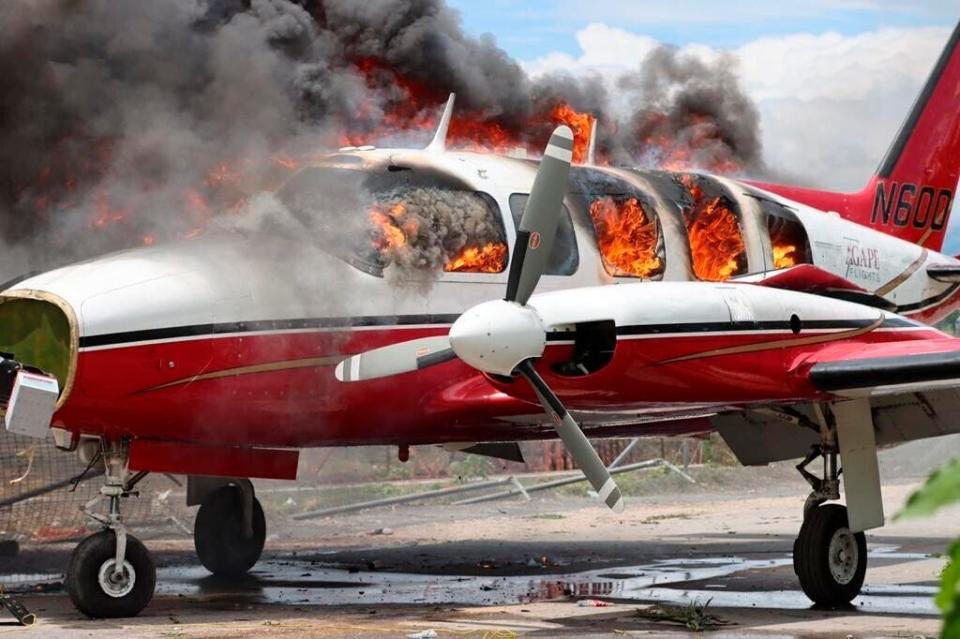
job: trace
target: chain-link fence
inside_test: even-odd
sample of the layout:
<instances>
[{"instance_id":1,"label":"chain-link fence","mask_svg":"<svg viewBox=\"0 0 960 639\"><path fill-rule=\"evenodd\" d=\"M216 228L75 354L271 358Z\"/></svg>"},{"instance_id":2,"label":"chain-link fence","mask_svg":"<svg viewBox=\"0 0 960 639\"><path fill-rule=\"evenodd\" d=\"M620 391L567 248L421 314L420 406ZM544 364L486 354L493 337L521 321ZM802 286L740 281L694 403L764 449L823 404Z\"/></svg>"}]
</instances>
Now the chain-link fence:
<instances>
[{"instance_id":1,"label":"chain-link fence","mask_svg":"<svg viewBox=\"0 0 960 639\"><path fill-rule=\"evenodd\" d=\"M85 468L76 455L56 449L51 440L39 440L12 434L0 429L0 585L14 590L22 584L39 584L60 579L60 575L37 572L34 568L30 548L41 552L55 543L78 540L90 534L80 508L99 494L102 476L97 470L90 470L84 475ZM192 514L183 504L183 489L177 486L178 479L162 476L146 478L138 487L142 497L125 500L123 510L125 520L137 529L138 536L161 535L189 535L192 528Z\"/></svg>"}]
</instances>

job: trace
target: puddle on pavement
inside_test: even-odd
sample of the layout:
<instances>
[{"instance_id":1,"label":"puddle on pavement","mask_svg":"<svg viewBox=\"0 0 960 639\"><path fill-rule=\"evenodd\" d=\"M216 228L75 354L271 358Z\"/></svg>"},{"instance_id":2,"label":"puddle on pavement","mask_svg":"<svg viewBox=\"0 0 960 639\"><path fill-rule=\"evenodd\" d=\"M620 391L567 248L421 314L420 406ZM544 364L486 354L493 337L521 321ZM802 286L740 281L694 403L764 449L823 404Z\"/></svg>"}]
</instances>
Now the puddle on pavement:
<instances>
[{"instance_id":1,"label":"puddle on pavement","mask_svg":"<svg viewBox=\"0 0 960 639\"><path fill-rule=\"evenodd\" d=\"M736 591L728 589L728 584L710 583L695 589L683 589L684 583L723 578L737 573L791 566L792 558L753 559L722 557L656 561L640 565L565 574L510 576L470 576L394 573L383 571L358 572L315 565L298 559L262 561L243 582L225 582L213 577L201 567L171 567L158 570L157 593L224 598L252 603L273 603L319 605L425 604L445 605L511 605L576 597L638 602L664 602L674 604L711 601L711 607L790 609L808 609L812 605L800 590L772 591ZM865 585L864 593L852 602L855 610L870 613L903 614L924 616L938 614L933 601L935 587L918 585ZM898 553L890 548L871 557L887 560L916 560L915 553Z\"/></svg>"}]
</instances>

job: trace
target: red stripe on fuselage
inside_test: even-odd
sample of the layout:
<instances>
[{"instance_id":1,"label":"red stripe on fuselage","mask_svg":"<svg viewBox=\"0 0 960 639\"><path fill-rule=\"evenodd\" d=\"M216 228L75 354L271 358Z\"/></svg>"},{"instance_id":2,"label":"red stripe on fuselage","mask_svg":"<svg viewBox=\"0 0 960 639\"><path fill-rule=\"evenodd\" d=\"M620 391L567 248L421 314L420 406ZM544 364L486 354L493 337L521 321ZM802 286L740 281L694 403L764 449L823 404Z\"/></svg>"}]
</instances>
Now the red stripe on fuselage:
<instances>
[{"instance_id":1,"label":"red stripe on fuselage","mask_svg":"<svg viewBox=\"0 0 960 639\"><path fill-rule=\"evenodd\" d=\"M461 362L454 361L413 373L361 383L345 384L334 380L334 364L244 373L191 382L194 377L220 371L330 356L330 360L402 340L446 333L446 326L416 328L243 334L85 350L80 352L75 387L54 423L80 432L211 443L227 443L293 447L523 439L536 433L498 421L497 417L537 414L533 396L521 381L508 384L490 381ZM596 409L643 408L643 404L732 404L809 397L816 392L786 373L791 362L817 349L818 345L689 359L662 365L662 360L735 346L790 339L789 330L757 333L695 334L620 338L612 361L603 369L585 377L564 377L553 372L550 365L570 358L572 345L550 345L538 368L570 408ZM941 334L927 329L879 329L855 339L862 342L920 339ZM808 331L804 336L830 332Z\"/></svg>"}]
</instances>

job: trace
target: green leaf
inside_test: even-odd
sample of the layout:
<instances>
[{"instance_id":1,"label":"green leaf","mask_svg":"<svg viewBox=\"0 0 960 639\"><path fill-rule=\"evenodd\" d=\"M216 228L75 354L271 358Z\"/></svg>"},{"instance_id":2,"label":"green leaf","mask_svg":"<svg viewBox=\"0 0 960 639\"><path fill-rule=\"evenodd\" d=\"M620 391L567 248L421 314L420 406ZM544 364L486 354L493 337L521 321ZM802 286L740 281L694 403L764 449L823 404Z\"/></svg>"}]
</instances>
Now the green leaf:
<instances>
[{"instance_id":1,"label":"green leaf","mask_svg":"<svg viewBox=\"0 0 960 639\"><path fill-rule=\"evenodd\" d=\"M941 589L935 600L943 615L944 623L941 639L960 639L960 541L955 541L949 551L950 560L943 571L941 579Z\"/></svg>"},{"instance_id":2,"label":"green leaf","mask_svg":"<svg viewBox=\"0 0 960 639\"><path fill-rule=\"evenodd\" d=\"M897 519L930 515L942 507L960 501L960 458L957 458L932 474L923 485L910 496L902 512L897 515Z\"/></svg>"},{"instance_id":3,"label":"green leaf","mask_svg":"<svg viewBox=\"0 0 960 639\"><path fill-rule=\"evenodd\" d=\"M941 580L941 589L935 601L940 610L946 615L960 604L960 591L958 591L958 585L960 585L960 541L955 541L952 545L949 551L949 560L942 573Z\"/></svg>"}]
</instances>

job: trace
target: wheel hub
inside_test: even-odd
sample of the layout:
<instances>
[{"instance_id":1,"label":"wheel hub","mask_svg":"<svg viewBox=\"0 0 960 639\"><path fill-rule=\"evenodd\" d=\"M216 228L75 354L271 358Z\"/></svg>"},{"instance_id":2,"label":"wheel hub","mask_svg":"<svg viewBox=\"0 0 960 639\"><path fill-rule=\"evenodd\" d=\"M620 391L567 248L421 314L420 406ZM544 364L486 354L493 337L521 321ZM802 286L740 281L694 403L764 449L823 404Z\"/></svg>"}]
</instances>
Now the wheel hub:
<instances>
[{"instance_id":1,"label":"wheel hub","mask_svg":"<svg viewBox=\"0 0 960 639\"><path fill-rule=\"evenodd\" d=\"M99 584L104 593L113 598L121 598L127 595L133 590L136 580L136 576L135 571L129 561L123 560L122 570L118 572L115 570L116 564L116 560L112 558L104 562L99 570L98 579Z\"/></svg>"},{"instance_id":2,"label":"wheel hub","mask_svg":"<svg viewBox=\"0 0 960 639\"><path fill-rule=\"evenodd\" d=\"M859 551L854 534L847 528L838 528L830 540L828 556L829 566L832 577L837 583L845 585L851 582L856 574L859 561Z\"/></svg>"}]
</instances>

